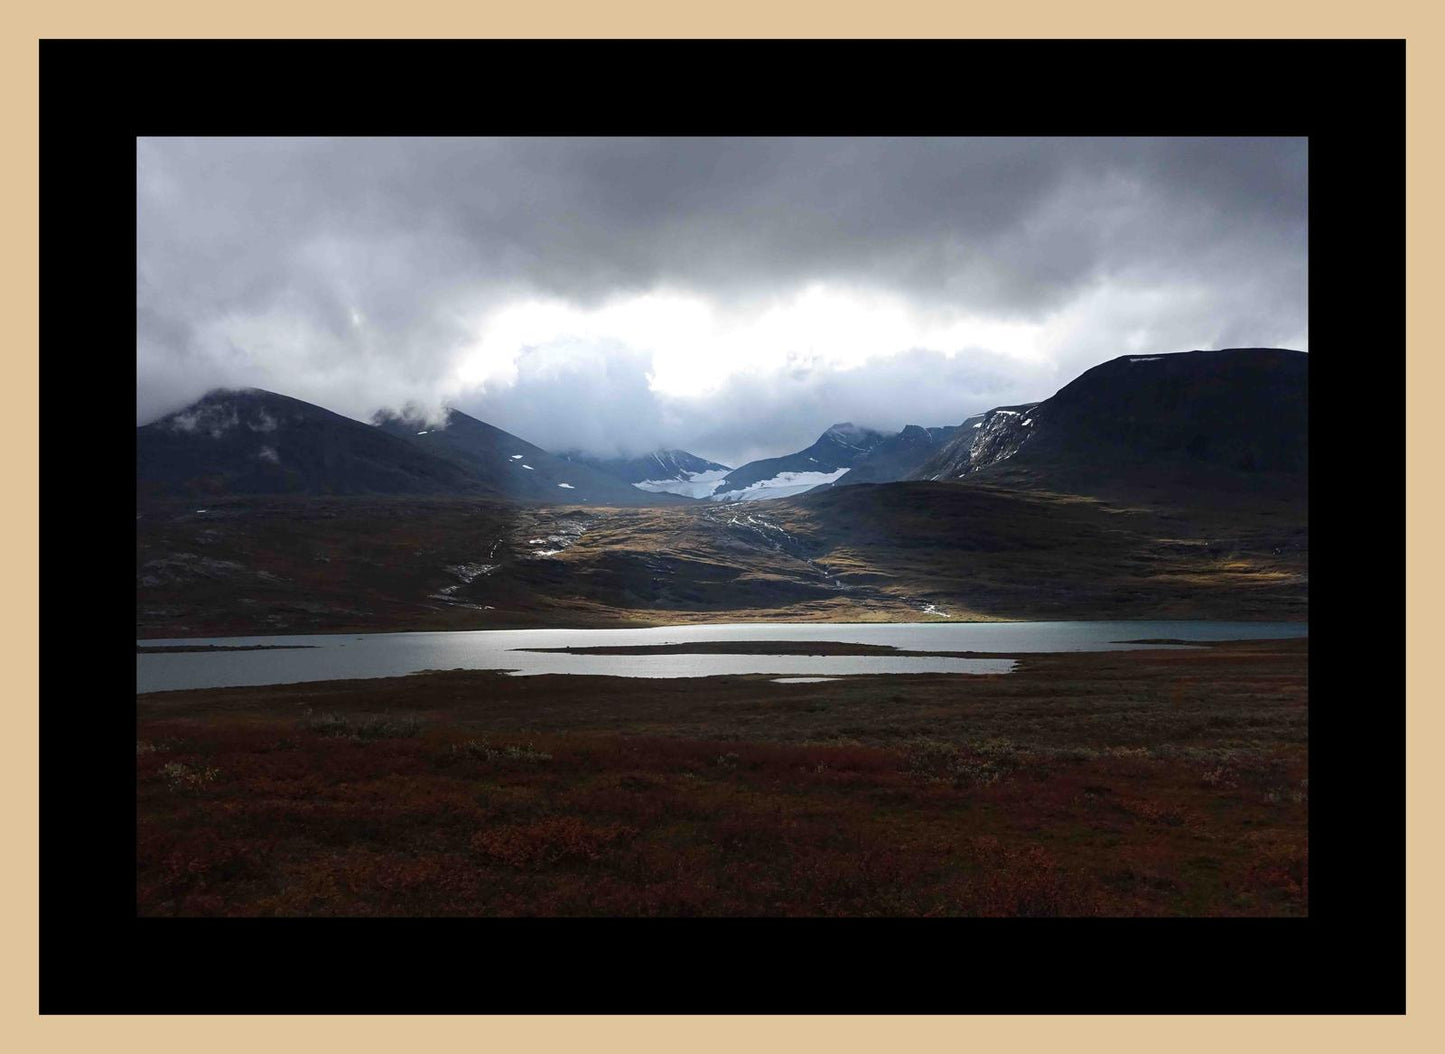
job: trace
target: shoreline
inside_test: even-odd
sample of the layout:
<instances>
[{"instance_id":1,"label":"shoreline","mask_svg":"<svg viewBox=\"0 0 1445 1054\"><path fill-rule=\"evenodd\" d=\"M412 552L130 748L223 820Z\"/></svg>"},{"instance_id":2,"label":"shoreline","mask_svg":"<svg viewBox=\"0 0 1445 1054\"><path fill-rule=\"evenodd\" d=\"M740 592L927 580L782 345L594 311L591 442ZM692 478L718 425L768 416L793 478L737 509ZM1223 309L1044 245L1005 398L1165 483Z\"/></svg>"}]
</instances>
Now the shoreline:
<instances>
[{"instance_id":1,"label":"shoreline","mask_svg":"<svg viewBox=\"0 0 1445 1054\"><path fill-rule=\"evenodd\" d=\"M149 646L137 644L136 649L137 654L194 653L249 651L266 650L299 650L315 648L315 645L237 645L233 646L219 645L171 645Z\"/></svg>"},{"instance_id":2,"label":"shoreline","mask_svg":"<svg viewBox=\"0 0 1445 1054\"><path fill-rule=\"evenodd\" d=\"M755 625L840 627L893 625L902 626L1092 623L1219 623L1308 625L1308 617L1220 618L1211 616L1197 618L1117 617L944 619L925 621L892 619L854 620L781 619L766 617L744 620L720 621L633 622L580 625L523 625L422 629L387 629L347 628L285 633L269 632L264 630L187 636L140 635L136 639L137 647L145 647L145 640L212 640L262 638L401 635L407 634L545 631L585 632L615 630L646 630L749 627ZM1110 643L1155 643L1151 639ZM287 647L275 645L261 645L253 647Z\"/></svg>"}]
</instances>

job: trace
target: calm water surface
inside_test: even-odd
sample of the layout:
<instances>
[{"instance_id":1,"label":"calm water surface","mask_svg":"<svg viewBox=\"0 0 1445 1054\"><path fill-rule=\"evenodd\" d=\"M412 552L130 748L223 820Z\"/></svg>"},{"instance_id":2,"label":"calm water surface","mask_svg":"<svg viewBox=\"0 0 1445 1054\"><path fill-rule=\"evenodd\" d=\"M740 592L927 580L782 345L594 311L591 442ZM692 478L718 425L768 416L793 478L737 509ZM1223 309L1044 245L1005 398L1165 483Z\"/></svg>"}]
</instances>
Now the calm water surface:
<instances>
[{"instance_id":1,"label":"calm water surface","mask_svg":"<svg viewBox=\"0 0 1445 1054\"><path fill-rule=\"evenodd\" d=\"M1118 650L1172 646L1121 644L1127 640L1164 638L1192 641L1292 638L1308 636L1306 623L1175 621L1078 621L1074 622L829 624L761 623L599 630L554 629L272 636L136 641L141 645L311 645L297 650L148 654L137 654L137 693L172 690L398 676L429 670L504 670L516 675L581 674L653 678L693 677L726 674L760 674L801 677L933 673L986 674L1010 672L1013 660L870 656L677 655L587 655L527 652L516 649L661 644L703 641L826 641L886 645L912 650L1023 653Z\"/></svg>"}]
</instances>

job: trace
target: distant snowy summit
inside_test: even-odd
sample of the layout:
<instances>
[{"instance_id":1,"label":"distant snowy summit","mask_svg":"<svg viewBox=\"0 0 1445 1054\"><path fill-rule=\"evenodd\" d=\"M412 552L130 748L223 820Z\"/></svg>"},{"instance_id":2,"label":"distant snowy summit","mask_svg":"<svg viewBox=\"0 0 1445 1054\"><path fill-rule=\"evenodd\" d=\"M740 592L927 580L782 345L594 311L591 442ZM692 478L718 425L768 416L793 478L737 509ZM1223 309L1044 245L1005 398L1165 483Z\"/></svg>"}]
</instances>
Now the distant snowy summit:
<instances>
[{"instance_id":1,"label":"distant snowy summit","mask_svg":"<svg viewBox=\"0 0 1445 1054\"><path fill-rule=\"evenodd\" d=\"M887 434L845 422L832 425L808 448L788 455L751 462L725 475L707 496L713 501L753 501L793 496L837 480L888 438Z\"/></svg>"},{"instance_id":2,"label":"distant snowy summit","mask_svg":"<svg viewBox=\"0 0 1445 1054\"><path fill-rule=\"evenodd\" d=\"M679 449L661 450L636 458L602 458L573 451L561 457L602 470L642 491L716 501L754 501L790 497L823 486L860 482L887 482L901 479L924 461L956 431L955 426L926 428L911 424L895 435L845 422L832 425L808 448L787 455L754 461L735 469Z\"/></svg>"},{"instance_id":3,"label":"distant snowy summit","mask_svg":"<svg viewBox=\"0 0 1445 1054\"><path fill-rule=\"evenodd\" d=\"M602 459L574 452L563 456L569 460L596 468L630 484L637 489L651 493L664 493L693 498L705 498L732 469L728 466L707 460L684 450L657 450L641 457Z\"/></svg>"}]
</instances>

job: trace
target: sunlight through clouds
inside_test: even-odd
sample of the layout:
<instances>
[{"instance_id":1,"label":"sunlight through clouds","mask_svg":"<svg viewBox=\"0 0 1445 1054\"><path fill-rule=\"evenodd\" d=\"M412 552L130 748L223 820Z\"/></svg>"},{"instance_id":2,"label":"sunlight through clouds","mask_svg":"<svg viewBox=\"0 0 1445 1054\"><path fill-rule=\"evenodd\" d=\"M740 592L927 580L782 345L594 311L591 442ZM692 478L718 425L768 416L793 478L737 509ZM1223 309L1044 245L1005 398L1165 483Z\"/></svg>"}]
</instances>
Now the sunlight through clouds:
<instances>
[{"instance_id":1,"label":"sunlight through clouds","mask_svg":"<svg viewBox=\"0 0 1445 1054\"><path fill-rule=\"evenodd\" d=\"M912 310L903 298L879 292L837 289L814 283L791 297L777 297L766 309L751 317L717 310L701 297L663 291L615 301L590 311L559 300L532 300L503 306L482 323L483 336L459 355L454 378L457 389L506 387L516 382L518 358L529 349L566 345L617 344L650 357L649 387L661 395L690 399L716 391L736 374L853 369L914 349L935 349L950 358L964 348L987 347L1007 357L1030 362L1041 362L1043 325L974 318L941 318Z\"/></svg>"},{"instance_id":2,"label":"sunlight through clouds","mask_svg":"<svg viewBox=\"0 0 1445 1054\"><path fill-rule=\"evenodd\" d=\"M449 404L554 450L576 445L646 453L652 443L695 450L723 463L785 450L843 419L882 429L953 424L989 406L1044 398L1087 368L1118 355L1247 345L1307 348L1307 142L1300 139L781 139L281 139L143 138L137 142L137 424L148 422L218 386L269 388L365 421L378 409L410 406L434 422Z\"/></svg>"}]
</instances>

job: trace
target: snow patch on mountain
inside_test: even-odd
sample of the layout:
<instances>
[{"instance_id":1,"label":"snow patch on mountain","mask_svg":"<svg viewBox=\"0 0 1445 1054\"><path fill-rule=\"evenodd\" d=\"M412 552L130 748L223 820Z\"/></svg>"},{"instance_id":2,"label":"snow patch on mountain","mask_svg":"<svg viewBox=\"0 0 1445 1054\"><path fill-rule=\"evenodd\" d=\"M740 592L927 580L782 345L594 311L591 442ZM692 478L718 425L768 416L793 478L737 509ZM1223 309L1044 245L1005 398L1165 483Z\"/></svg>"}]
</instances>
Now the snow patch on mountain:
<instances>
[{"instance_id":1,"label":"snow patch on mountain","mask_svg":"<svg viewBox=\"0 0 1445 1054\"><path fill-rule=\"evenodd\" d=\"M718 481L724 478L731 470L723 468L698 472L681 472L679 478L651 479L632 483L635 488L652 493L671 493L693 498L703 498L709 496L715 488Z\"/></svg>"},{"instance_id":2,"label":"snow patch on mountain","mask_svg":"<svg viewBox=\"0 0 1445 1054\"><path fill-rule=\"evenodd\" d=\"M758 481L742 489L711 494L710 499L716 501L754 501L787 497L802 493L815 487L836 480L848 471L847 467L831 472L783 472L768 479Z\"/></svg>"}]
</instances>

